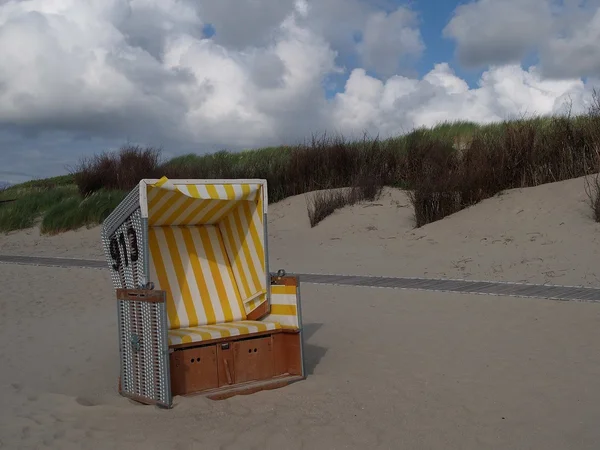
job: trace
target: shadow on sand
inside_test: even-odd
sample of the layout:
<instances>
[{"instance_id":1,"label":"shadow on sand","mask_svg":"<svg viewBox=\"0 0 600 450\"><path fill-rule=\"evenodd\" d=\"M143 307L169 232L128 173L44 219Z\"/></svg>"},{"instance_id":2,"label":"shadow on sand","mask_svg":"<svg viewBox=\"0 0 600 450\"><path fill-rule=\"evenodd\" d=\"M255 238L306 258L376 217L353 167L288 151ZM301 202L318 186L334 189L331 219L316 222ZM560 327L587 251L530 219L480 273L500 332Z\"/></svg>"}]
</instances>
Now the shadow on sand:
<instances>
[{"instance_id":1,"label":"shadow on sand","mask_svg":"<svg viewBox=\"0 0 600 450\"><path fill-rule=\"evenodd\" d=\"M309 343L310 338L324 325L321 323L311 323L307 324L303 324L304 354L306 375L312 375L315 369L328 350L327 348Z\"/></svg>"}]
</instances>

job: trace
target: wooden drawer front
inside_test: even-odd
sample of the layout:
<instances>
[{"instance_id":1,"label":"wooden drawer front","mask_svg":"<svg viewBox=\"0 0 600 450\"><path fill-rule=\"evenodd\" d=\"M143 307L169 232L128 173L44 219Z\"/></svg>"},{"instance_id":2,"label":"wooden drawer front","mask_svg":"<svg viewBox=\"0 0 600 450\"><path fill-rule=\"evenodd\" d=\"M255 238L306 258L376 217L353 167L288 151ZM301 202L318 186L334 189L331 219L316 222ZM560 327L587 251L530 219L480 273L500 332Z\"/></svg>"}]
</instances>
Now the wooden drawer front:
<instances>
[{"instance_id":1,"label":"wooden drawer front","mask_svg":"<svg viewBox=\"0 0 600 450\"><path fill-rule=\"evenodd\" d=\"M263 380L272 378L274 374L273 345L271 336L240 341L233 343L234 349L235 383L242 383L250 381Z\"/></svg>"},{"instance_id":2,"label":"wooden drawer front","mask_svg":"<svg viewBox=\"0 0 600 450\"><path fill-rule=\"evenodd\" d=\"M273 335L274 375L277 376L286 374L291 375L302 375L301 335L298 331L297 333L281 333Z\"/></svg>"},{"instance_id":3,"label":"wooden drawer front","mask_svg":"<svg viewBox=\"0 0 600 450\"><path fill-rule=\"evenodd\" d=\"M217 363L217 350L215 345L212 345L204 347L200 347L176 351L171 354L171 382L173 395L181 395L218 387L219 385Z\"/></svg>"}]
</instances>

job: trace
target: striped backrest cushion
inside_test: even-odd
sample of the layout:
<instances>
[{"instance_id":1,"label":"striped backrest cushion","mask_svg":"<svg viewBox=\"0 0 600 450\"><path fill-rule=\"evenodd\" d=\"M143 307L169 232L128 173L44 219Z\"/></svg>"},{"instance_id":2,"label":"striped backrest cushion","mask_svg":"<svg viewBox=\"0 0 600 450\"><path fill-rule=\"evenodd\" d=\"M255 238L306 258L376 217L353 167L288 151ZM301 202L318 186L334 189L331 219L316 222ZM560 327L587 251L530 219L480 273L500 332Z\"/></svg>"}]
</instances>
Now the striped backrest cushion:
<instances>
[{"instance_id":1,"label":"striped backrest cushion","mask_svg":"<svg viewBox=\"0 0 600 450\"><path fill-rule=\"evenodd\" d=\"M242 320L246 319L246 314L225 247L224 241L218 226L211 225L201 226L167 226L149 227L149 256L150 280L154 282L156 289L165 290L167 295L168 329L175 329Z\"/></svg>"},{"instance_id":2,"label":"striped backrest cushion","mask_svg":"<svg viewBox=\"0 0 600 450\"><path fill-rule=\"evenodd\" d=\"M264 221L266 193L266 186L262 181L232 180L226 183L219 181L204 183L199 180L170 180L164 177L154 183L148 184L146 194L148 224L150 228L159 229L170 227L182 227L212 225L218 226L220 241L225 249L223 255L227 257L235 286L242 301L244 313L249 314L265 301L267 288L265 226Z\"/></svg>"},{"instance_id":3,"label":"striped backrest cushion","mask_svg":"<svg viewBox=\"0 0 600 450\"><path fill-rule=\"evenodd\" d=\"M240 202L220 221L219 226L226 250L230 260L234 276L247 313L249 313L259 305L266 300L266 272L263 215L259 204L252 202Z\"/></svg>"}]
</instances>

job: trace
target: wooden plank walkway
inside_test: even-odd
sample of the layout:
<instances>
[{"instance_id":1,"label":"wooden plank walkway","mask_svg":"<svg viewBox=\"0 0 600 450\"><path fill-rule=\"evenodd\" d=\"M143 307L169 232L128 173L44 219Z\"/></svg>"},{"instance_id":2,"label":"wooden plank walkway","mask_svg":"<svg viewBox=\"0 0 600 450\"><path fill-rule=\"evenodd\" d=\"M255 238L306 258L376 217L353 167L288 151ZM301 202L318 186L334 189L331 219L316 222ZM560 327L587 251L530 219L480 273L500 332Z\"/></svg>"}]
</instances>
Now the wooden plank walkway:
<instances>
[{"instance_id":1,"label":"wooden plank walkway","mask_svg":"<svg viewBox=\"0 0 600 450\"><path fill-rule=\"evenodd\" d=\"M301 281L305 283L386 288L461 293L470 294L550 299L550 300L600 303L600 289L596 288L573 286L547 285L520 283L464 280L444 279L387 277L339 275L307 274L299 274Z\"/></svg>"},{"instance_id":2,"label":"wooden plank walkway","mask_svg":"<svg viewBox=\"0 0 600 450\"><path fill-rule=\"evenodd\" d=\"M108 270L107 262L103 260L93 260L69 258L47 257L18 256L12 255L0 255L0 263L17 264L44 266L65 267L74 267L89 268L104 269Z\"/></svg>"},{"instance_id":3,"label":"wooden plank walkway","mask_svg":"<svg viewBox=\"0 0 600 450\"><path fill-rule=\"evenodd\" d=\"M445 279L390 277L314 274L295 273L303 283L348 286L370 287L444 292L529 298L538 298L562 301L571 301L600 303L600 288L583 287L579 286L545 285L521 283ZM0 263L63 267L64 268L74 267L107 270L107 262L103 260L97 260L66 258L0 255Z\"/></svg>"}]
</instances>

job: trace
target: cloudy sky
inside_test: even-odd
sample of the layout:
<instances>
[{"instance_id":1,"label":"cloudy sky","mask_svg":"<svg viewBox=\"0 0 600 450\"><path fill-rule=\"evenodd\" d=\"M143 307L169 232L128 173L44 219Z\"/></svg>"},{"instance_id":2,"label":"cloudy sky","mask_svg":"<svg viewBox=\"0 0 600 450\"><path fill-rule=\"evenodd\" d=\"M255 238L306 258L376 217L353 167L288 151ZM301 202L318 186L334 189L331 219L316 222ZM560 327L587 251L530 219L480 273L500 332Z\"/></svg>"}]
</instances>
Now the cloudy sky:
<instances>
[{"instance_id":1,"label":"cloudy sky","mask_svg":"<svg viewBox=\"0 0 600 450\"><path fill-rule=\"evenodd\" d=\"M427 0L0 0L0 180L13 182L64 173L81 158L128 142L162 146L166 156L300 142L312 133L342 133L349 137L367 132L385 137L441 121L461 119L488 122L519 116L562 112L568 99L576 112L585 111L592 87L600 87L600 0L479 0L475 1Z\"/></svg>"}]
</instances>

